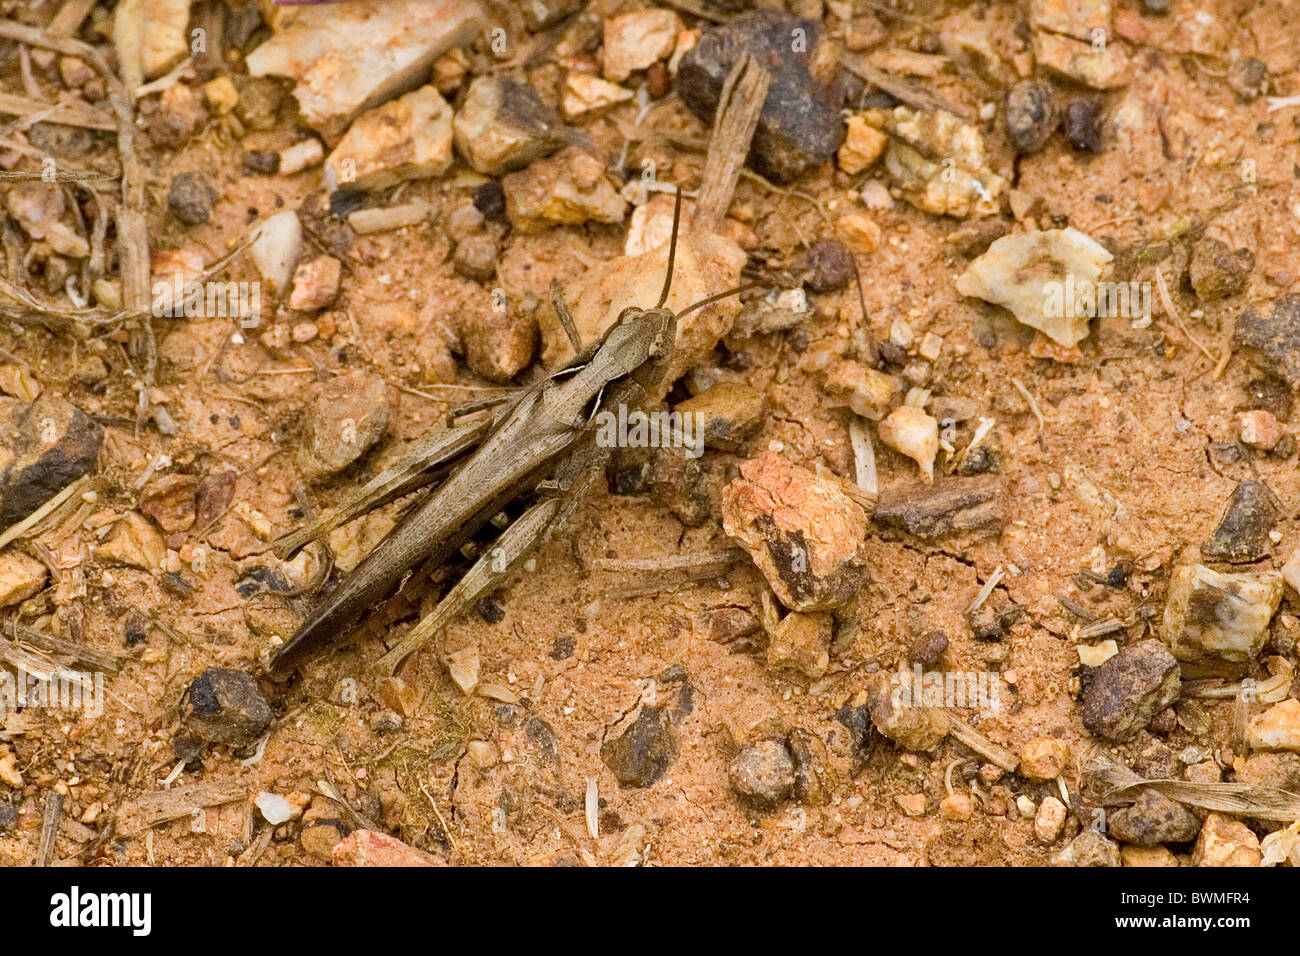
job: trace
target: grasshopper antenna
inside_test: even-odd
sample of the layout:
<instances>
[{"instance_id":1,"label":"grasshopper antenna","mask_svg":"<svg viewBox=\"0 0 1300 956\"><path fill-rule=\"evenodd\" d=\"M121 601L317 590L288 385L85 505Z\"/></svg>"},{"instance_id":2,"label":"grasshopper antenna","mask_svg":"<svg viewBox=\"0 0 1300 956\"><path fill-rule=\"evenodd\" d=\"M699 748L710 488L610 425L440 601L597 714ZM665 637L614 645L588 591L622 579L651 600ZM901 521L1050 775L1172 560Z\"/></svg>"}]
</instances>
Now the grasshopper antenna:
<instances>
[{"instance_id":1,"label":"grasshopper antenna","mask_svg":"<svg viewBox=\"0 0 1300 956\"><path fill-rule=\"evenodd\" d=\"M691 312L733 295L739 294L765 284L761 281L753 281L695 302L675 315L678 319Z\"/></svg>"},{"instance_id":2,"label":"grasshopper antenna","mask_svg":"<svg viewBox=\"0 0 1300 956\"><path fill-rule=\"evenodd\" d=\"M659 300L655 308L660 309L665 305L670 291L674 268L675 257L682 204L682 192L679 184L675 191L675 202L665 281Z\"/></svg>"}]
</instances>

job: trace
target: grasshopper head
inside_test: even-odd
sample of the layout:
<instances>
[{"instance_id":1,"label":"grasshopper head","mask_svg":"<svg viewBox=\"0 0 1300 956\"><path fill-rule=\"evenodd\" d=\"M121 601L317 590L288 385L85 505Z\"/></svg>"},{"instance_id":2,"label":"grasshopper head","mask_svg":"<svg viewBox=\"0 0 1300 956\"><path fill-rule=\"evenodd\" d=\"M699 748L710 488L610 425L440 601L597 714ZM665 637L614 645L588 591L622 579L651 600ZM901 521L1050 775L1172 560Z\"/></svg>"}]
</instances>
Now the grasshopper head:
<instances>
[{"instance_id":1,"label":"grasshopper head","mask_svg":"<svg viewBox=\"0 0 1300 956\"><path fill-rule=\"evenodd\" d=\"M621 340L615 352L625 373L644 387L649 387L661 379L675 351L676 317L671 310L660 308L646 309L628 308L621 313L615 325L611 328L609 338Z\"/></svg>"}]
</instances>

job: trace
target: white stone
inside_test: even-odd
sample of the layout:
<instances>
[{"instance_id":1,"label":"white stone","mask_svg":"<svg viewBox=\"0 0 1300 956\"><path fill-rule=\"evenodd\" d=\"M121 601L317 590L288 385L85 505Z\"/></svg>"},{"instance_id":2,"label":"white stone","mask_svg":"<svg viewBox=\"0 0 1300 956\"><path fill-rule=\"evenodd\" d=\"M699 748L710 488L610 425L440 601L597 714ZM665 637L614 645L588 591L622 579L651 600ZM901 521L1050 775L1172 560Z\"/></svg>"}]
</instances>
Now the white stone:
<instances>
[{"instance_id":1,"label":"white stone","mask_svg":"<svg viewBox=\"0 0 1300 956\"><path fill-rule=\"evenodd\" d=\"M350 120L411 87L427 76L435 59L470 40L486 21L478 0L373 0L356 2L275 8L273 37L248 55L246 63L250 76L280 75L296 80L294 93L305 121L330 136L339 135Z\"/></svg>"}]
</instances>

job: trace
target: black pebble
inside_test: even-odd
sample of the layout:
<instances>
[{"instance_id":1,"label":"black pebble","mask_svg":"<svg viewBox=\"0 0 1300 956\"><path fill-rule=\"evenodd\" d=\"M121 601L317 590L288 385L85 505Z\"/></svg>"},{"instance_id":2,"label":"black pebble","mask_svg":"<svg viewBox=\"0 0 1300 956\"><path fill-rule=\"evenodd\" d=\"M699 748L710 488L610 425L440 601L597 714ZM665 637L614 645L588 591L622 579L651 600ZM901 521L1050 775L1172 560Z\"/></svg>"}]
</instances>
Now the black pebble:
<instances>
[{"instance_id":1,"label":"black pebble","mask_svg":"<svg viewBox=\"0 0 1300 956\"><path fill-rule=\"evenodd\" d=\"M476 604L476 610L482 620L489 624L499 623L505 616L504 610L501 606L491 595L481 598Z\"/></svg>"},{"instance_id":2,"label":"black pebble","mask_svg":"<svg viewBox=\"0 0 1300 956\"><path fill-rule=\"evenodd\" d=\"M499 221L505 219L506 207L504 192L497 182L487 182L478 187L474 193L473 204L476 210L486 219L490 221Z\"/></svg>"},{"instance_id":3,"label":"black pebble","mask_svg":"<svg viewBox=\"0 0 1300 956\"><path fill-rule=\"evenodd\" d=\"M1089 99L1076 99L1067 104L1065 112L1064 133L1074 150L1092 153L1099 153L1101 149L1101 108L1097 102Z\"/></svg>"}]
</instances>

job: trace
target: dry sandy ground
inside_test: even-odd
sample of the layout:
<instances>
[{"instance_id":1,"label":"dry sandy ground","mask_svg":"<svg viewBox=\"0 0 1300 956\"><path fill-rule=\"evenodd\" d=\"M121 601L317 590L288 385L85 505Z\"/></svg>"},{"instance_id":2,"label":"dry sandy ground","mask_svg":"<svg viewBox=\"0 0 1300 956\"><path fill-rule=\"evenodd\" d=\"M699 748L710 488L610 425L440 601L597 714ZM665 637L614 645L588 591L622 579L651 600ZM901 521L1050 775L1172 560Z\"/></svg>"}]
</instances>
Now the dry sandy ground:
<instances>
[{"instance_id":1,"label":"dry sandy ground","mask_svg":"<svg viewBox=\"0 0 1300 956\"><path fill-rule=\"evenodd\" d=\"M1240 355L1214 370L1242 310L1295 290L1300 270L1300 111L1240 99L1228 81L1229 50L1262 59L1275 83L1299 90L1300 34L1293 4L1198 3L1229 38L1218 57L1168 49L1169 17L1147 17L1148 42L1128 44L1138 65L1131 84L1101 97L1111 118L1122 104L1150 104L1163 121L1120 143L1109 126L1099 155L1076 154L1058 133L1041 153L1018 160L1018 188L1041 199L1031 216L1044 227L1067 222L1119 250L1193 227L1256 254L1244 292L1202 304L1182 285L1172 289L1185 329L1162 313L1140 330L1127 319L1098 319L1074 363L1033 357L1030 335L1006 313L957 294L953 282L967 262L944 242L960 225L897 202L874 215L885 241L860 261L871 328L884 339L896 322L943 339L928 382L934 393L968 399L993 422L1009 519L997 537L932 541L872 530L868 582L838 616L842 630L828 673L817 681L769 669L762 654L710 640L710 611L739 605L760 614L764 580L747 562L724 577L623 598L647 580L598 569L597 560L666 558L728 547L717 513L720 491L746 457L777 446L794 461L852 476L846 411L830 409L799 351L846 334L859 309L855 291L816 296L801 332L730 340L692 380L746 382L766 395L770 411L743 454L707 453L702 460L712 515L689 529L655 496L595 494L567 538L550 543L497 594L499 621L469 613L450 628L442 647L478 646L482 681L507 688L515 704L460 693L431 649L406 670L401 722L368 667L409 623L366 630L348 648L314 658L291 680L261 682L277 716L257 752L209 747L176 774L182 692L208 666L262 673L267 649L302 620L307 600L236 589L254 567L277 569L295 586L312 578L311 559L286 567L271 555L260 521L278 533L295 525L295 489L306 488L294 456L311 390L353 368L371 369L392 385L392 420L382 443L358 466L306 492L312 507L325 508L441 420L451 403L431 386L485 383L446 356L447 317L490 313L489 285L455 275L443 221L479 181L462 171L402 186L402 198L434 201L431 222L351 242L340 297L310 342L283 334L306 316L283 313L239 343L228 319L161 322L159 395L179 428L173 437L134 428L136 376L119 335L87 340L2 325L0 347L44 386L107 421L96 508L126 513L160 474L236 475L230 506L211 526L178 535L167 559L194 588L184 597L165 589L160 573L91 560L64 574L85 589L51 587L20 610L42 626L57 608L92 648L125 656L100 717L28 710L7 716L0 751L12 751L23 783L0 790L19 810L15 829L0 834L0 862L22 864L36 856L46 790L65 792L68 826L54 854L100 864L318 865L293 820L273 832L247 799L145 830L131 827L132 801L165 785L224 782L301 799L332 786L351 809L330 805L345 828L365 817L440 858L469 865L641 860L662 864L1044 864L1080 826L1073 817L1052 847L1040 844L1014 798L1059 795L1058 785L1009 775L987 784L971 820L948 820L935 811L948 786L964 790L980 762L951 740L931 754L906 754L878 737L854 773L849 734L834 716L876 669L898 667L916 635L941 627L950 639L944 669L1001 673L1005 710L973 716L983 734L1015 752L1030 738L1059 737L1079 760L1101 746L1080 724L1076 619L1056 599L1063 594L1097 616L1133 622L1120 639L1140 637L1177 561L1195 560L1238 480L1261 476L1286 506L1267 567L1278 567L1300 541L1296 459L1242 449L1234 411L1245 404L1252 370ZM288 119L269 131L241 131L229 117L207 116L183 149L147 152L152 248L196 248L211 260L273 210L296 207L322 186L319 166L289 177L245 174L243 151L279 148L303 135ZM758 730L803 729L825 742L828 804L755 812L738 802L725 771L733 745ZM857 201L862 182L827 165L796 184L818 204L741 179L732 213L759 239L754 261L785 261ZM507 237L499 270L503 284L532 308L550 286L622 251L624 227L589 225ZM621 788L601 758L601 745L636 708L680 693L662 674L684 667L694 705L675 728L680 752L664 777L649 788ZM1131 766L1196 747L1209 758L1230 744L1232 703L1210 704L1211 731L1194 736L1181 726L1106 750ZM976 642L964 611L996 567L1009 571L994 596L1026 610L1003 642ZM186 228L165 212L170 177L202 170L219 195L209 224ZM697 184L704 156L660 141L628 146L627 169L652 155L678 182ZM974 113L1001 92L949 67L923 83ZM598 149L617 159L639 107L628 103L583 124ZM707 130L671 97L639 122L699 139ZM401 512L396 503L359 522L339 558L351 563ZM917 485L915 465L877 444L882 488ZM61 525L41 540L55 554L77 554L95 531ZM916 48L933 28L882 18L891 46ZM982 123L996 167L1010 174L1014 158L996 118ZM1016 4L989 4L999 42L1015 44ZM1118 590L1079 578L1082 569L1106 573L1123 559L1135 569ZM1273 625L1277 648L1300 633L1291 594ZM600 837L592 841L582 811L589 780L600 794ZM552 101L565 70L547 63L528 77ZM110 373L90 386L73 374L88 354L101 356ZM921 20L939 27L963 5L922 4ZM640 5L593 0L606 15ZM1255 161L1255 183L1242 182L1241 160Z\"/></svg>"}]
</instances>

